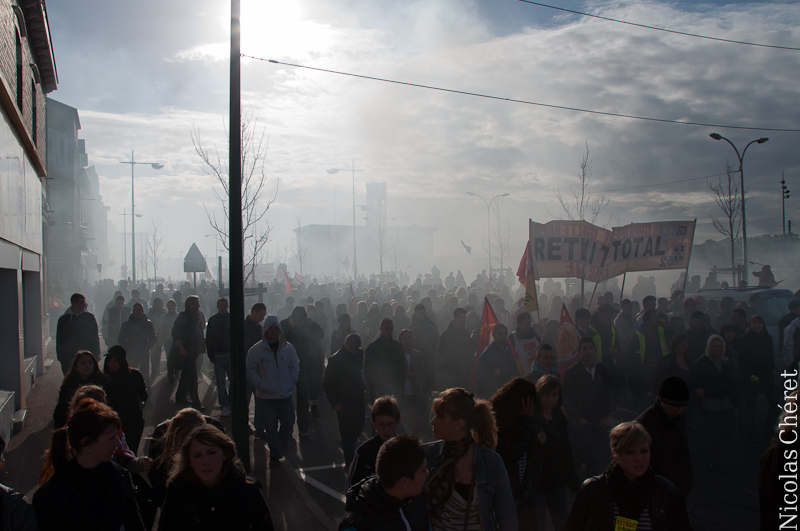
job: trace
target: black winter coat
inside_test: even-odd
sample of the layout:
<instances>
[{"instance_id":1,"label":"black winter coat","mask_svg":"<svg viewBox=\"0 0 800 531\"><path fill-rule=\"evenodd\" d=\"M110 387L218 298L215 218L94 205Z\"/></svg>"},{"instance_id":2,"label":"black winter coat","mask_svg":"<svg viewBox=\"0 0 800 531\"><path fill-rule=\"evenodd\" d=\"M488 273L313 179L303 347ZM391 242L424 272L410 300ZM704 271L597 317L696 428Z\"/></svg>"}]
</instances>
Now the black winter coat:
<instances>
[{"instance_id":1,"label":"black winter coat","mask_svg":"<svg viewBox=\"0 0 800 531\"><path fill-rule=\"evenodd\" d=\"M82 380L77 375L67 376L63 382L60 389L58 401L53 414L54 424L54 428L58 429L66 424L69 417L69 405L77 389L85 385L98 385L108 391L109 384L109 380L107 376L101 372L97 372L90 375L87 380Z\"/></svg>"},{"instance_id":2,"label":"black winter coat","mask_svg":"<svg viewBox=\"0 0 800 531\"><path fill-rule=\"evenodd\" d=\"M261 491L260 484L245 477L243 472L232 466L220 483L210 488L186 479L180 478L169 485L158 527L159 531L272 531L273 527L269 510Z\"/></svg>"},{"instance_id":3,"label":"black winter coat","mask_svg":"<svg viewBox=\"0 0 800 531\"><path fill-rule=\"evenodd\" d=\"M742 409L743 401L739 384L739 377L730 361L725 361L721 370L717 369L712 360L708 356L704 355L691 366L692 378L689 386L693 392L701 387L704 391L704 398L723 399L730 399L736 409Z\"/></svg>"},{"instance_id":4,"label":"black winter coat","mask_svg":"<svg viewBox=\"0 0 800 531\"><path fill-rule=\"evenodd\" d=\"M88 312L82 312L76 316L70 312L60 316L57 322L56 351L58 361L70 361L78 350L90 350L97 359L101 355L98 326L94 315Z\"/></svg>"},{"instance_id":5,"label":"black winter coat","mask_svg":"<svg viewBox=\"0 0 800 531\"><path fill-rule=\"evenodd\" d=\"M657 398L655 404L643 412L636 420L645 426L652 439L652 444L650 448L651 459L650 464L656 474L670 480L678 489L685 498L689 495L693 481L686 423L684 416L680 416L676 419L669 418L663 410Z\"/></svg>"},{"instance_id":6,"label":"black winter coat","mask_svg":"<svg viewBox=\"0 0 800 531\"><path fill-rule=\"evenodd\" d=\"M34 494L33 503L37 517L39 531L119 531L124 524L125 531L144 531L130 474L116 463L111 462L103 463L93 469L84 469L73 460L58 469L53 476Z\"/></svg>"},{"instance_id":7,"label":"black winter coat","mask_svg":"<svg viewBox=\"0 0 800 531\"><path fill-rule=\"evenodd\" d=\"M546 441L541 447L541 471L538 481L532 485L535 492L551 493L563 484L575 492L579 489L581 483L576 473L569 435L568 422L564 414L553 411L553 419L549 421L540 415L534 416L534 430L536 434L543 431L546 436Z\"/></svg>"},{"instance_id":8,"label":"black winter coat","mask_svg":"<svg viewBox=\"0 0 800 531\"><path fill-rule=\"evenodd\" d=\"M608 475L613 473L613 467L601 475L589 478L584 483L573 505L563 531L611 531L615 530L614 503L619 504L623 495ZM653 474L652 469L647 473L652 475L649 491L645 493L653 531L693 531L687 512L685 501L678 490L669 480Z\"/></svg>"},{"instance_id":9,"label":"black winter coat","mask_svg":"<svg viewBox=\"0 0 800 531\"><path fill-rule=\"evenodd\" d=\"M293 326L289 324L289 319L283 320L280 324L286 341L294 346L299 361L301 365L313 363L315 354L319 349L319 343L324 337L324 332L322 328L308 317L308 322L303 326Z\"/></svg>"},{"instance_id":10,"label":"black winter coat","mask_svg":"<svg viewBox=\"0 0 800 531\"><path fill-rule=\"evenodd\" d=\"M740 357L739 362L739 368L743 382L751 388L760 389L766 388L770 389L774 387L774 371L775 367L772 337L764 330L761 334L750 330L740 340L738 344Z\"/></svg>"},{"instance_id":11,"label":"black winter coat","mask_svg":"<svg viewBox=\"0 0 800 531\"><path fill-rule=\"evenodd\" d=\"M323 388L328 399L333 407L340 403L345 407L356 408L363 412L364 396L365 391L362 373L363 359L364 354L360 347L355 353L351 353L342 345L337 352L329 358L323 379Z\"/></svg>"},{"instance_id":12,"label":"black winter coat","mask_svg":"<svg viewBox=\"0 0 800 531\"><path fill-rule=\"evenodd\" d=\"M436 370L442 389L453 387L466 387L470 385L473 365L476 353L469 332L464 328L458 328L452 320L439 338L438 353L436 360Z\"/></svg>"},{"instance_id":13,"label":"black winter coat","mask_svg":"<svg viewBox=\"0 0 800 531\"><path fill-rule=\"evenodd\" d=\"M498 440L496 451L502 458L507 471L515 501L525 501L529 496L531 485L537 484L541 471L541 455L542 449L536 437L536 425L533 417L522 415L515 430L498 430ZM521 479L519 461L526 455L526 468L525 473Z\"/></svg>"},{"instance_id":14,"label":"black winter coat","mask_svg":"<svg viewBox=\"0 0 800 531\"><path fill-rule=\"evenodd\" d=\"M148 353L154 345L156 341L156 337L153 323L144 315L137 320L132 313L128 320L121 325L118 342L125 349L128 357L135 353L140 354Z\"/></svg>"},{"instance_id":15,"label":"black winter coat","mask_svg":"<svg viewBox=\"0 0 800 531\"><path fill-rule=\"evenodd\" d=\"M367 382L369 386L370 398L374 399L386 395L393 395L397 398L403 394L407 365L403 349L399 342L393 339L381 336L368 346L365 353L364 371Z\"/></svg>"},{"instance_id":16,"label":"black winter coat","mask_svg":"<svg viewBox=\"0 0 800 531\"><path fill-rule=\"evenodd\" d=\"M147 401L148 395L144 379L140 371L131 368L127 373L121 368L114 373L109 373L110 383L106 386L108 404L120 417L123 422L143 420L142 410L139 408L140 404Z\"/></svg>"},{"instance_id":17,"label":"black winter coat","mask_svg":"<svg viewBox=\"0 0 800 531\"><path fill-rule=\"evenodd\" d=\"M581 418L588 420L591 424L596 425L609 416L610 410L610 381L605 366L601 363L595 364L595 374L594 379L586 369L582 362L579 361L565 372L562 383L564 407L571 422L576 422Z\"/></svg>"},{"instance_id":18,"label":"black winter coat","mask_svg":"<svg viewBox=\"0 0 800 531\"><path fill-rule=\"evenodd\" d=\"M206 351L209 359L214 362L216 354L231 354L231 332L230 313L223 315L217 313L209 318L206 330Z\"/></svg>"},{"instance_id":19,"label":"black winter coat","mask_svg":"<svg viewBox=\"0 0 800 531\"><path fill-rule=\"evenodd\" d=\"M429 530L429 524L424 493L414 498L400 500L385 493L377 477L372 477L354 485L348 491L345 509L346 513L339 526L339 530L376 531L425 531Z\"/></svg>"}]
</instances>

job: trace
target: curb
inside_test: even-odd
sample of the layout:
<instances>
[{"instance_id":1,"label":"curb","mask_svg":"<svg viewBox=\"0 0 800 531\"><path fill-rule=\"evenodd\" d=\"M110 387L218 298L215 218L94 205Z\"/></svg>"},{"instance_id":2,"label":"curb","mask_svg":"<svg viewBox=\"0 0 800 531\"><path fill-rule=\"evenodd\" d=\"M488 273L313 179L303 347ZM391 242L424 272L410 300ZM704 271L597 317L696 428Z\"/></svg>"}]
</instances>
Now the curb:
<instances>
[{"instance_id":1,"label":"curb","mask_svg":"<svg viewBox=\"0 0 800 531\"><path fill-rule=\"evenodd\" d=\"M306 506L313 515L324 527L328 531L337 531L338 527L331 519L319 506L311 497L304 484L295 471L292 466L286 459L281 462L281 467L299 496L300 496Z\"/></svg>"}]
</instances>

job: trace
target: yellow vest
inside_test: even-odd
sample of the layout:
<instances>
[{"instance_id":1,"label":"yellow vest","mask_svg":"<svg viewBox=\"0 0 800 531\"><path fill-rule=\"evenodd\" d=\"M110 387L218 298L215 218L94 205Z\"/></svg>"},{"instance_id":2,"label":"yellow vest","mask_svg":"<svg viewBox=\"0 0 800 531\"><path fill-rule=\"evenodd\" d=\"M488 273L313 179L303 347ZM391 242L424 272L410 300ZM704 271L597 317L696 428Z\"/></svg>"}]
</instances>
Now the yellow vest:
<instances>
[{"instance_id":1,"label":"yellow vest","mask_svg":"<svg viewBox=\"0 0 800 531\"><path fill-rule=\"evenodd\" d=\"M645 346L646 340L645 335L638 331L637 330L636 334L638 338L639 347L636 352L638 353L642 362L644 361L645 353ZM662 327L658 327L658 331L662 353L662 357L670 354L666 343L664 330Z\"/></svg>"}]
</instances>

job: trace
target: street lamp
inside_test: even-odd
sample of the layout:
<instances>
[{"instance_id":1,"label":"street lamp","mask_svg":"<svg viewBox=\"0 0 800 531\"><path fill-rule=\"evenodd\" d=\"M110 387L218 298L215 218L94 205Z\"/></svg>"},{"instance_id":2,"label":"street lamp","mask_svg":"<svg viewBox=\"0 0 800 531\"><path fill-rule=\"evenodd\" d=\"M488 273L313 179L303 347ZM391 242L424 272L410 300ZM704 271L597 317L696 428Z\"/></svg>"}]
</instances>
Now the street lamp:
<instances>
[{"instance_id":1,"label":"street lamp","mask_svg":"<svg viewBox=\"0 0 800 531\"><path fill-rule=\"evenodd\" d=\"M509 195L508 193L501 194L497 195L487 202L485 198L478 194L471 192L467 191L466 194L472 196L480 198L485 204L487 208L487 247L489 258L489 274L490 280L492 273L491 250L491 231L490 212L491 204L497 199L501 197L505 197Z\"/></svg>"},{"instance_id":2,"label":"street lamp","mask_svg":"<svg viewBox=\"0 0 800 531\"><path fill-rule=\"evenodd\" d=\"M728 139L716 133L712 133L708 136L715 140L724 140L730 144L736 153L739 162L740 184L742 199L741 203L742 219L743 264L743 277L746 284L748 279L748 265L747 244L746 227L745 204L745 194L743 168L743 161L747 148L754 143L762 144L768 141L768 138L760 138L749 142L740 154L735 145Z\"/></svg>"},{"instance_id":3,"label":"street lamp","mask_svg":"<svg viewBox=\"0 0 800 531\"><path fill-rule=\"evenodd\" d=\"M134 156L134 151L132 150L130 161L120 161L120 163L131 165L131 202L132 210L131 214L132 226L132 238L131 243L132 253L132 284L136 284L136 271L135 248L135 217L137 217L135 214L134 187L134 165L150 165L153 169L158 170L162 169L164 167L161 163L136 162Z\"/></svg>"},{"instance_id":4,"label":"street lamp","mask_svg":"<svg viewBox=\"0 0 800 531\"><path fill-rule=\"evenodd\" d=\"M781 182L782 188L782 221L783 235L785 238L786 232L785 206L785 199L790 198L790 191L786 185L784 176L782 170L782 178Z\"/></svg>"},{"instance_id":5,"label":"street lamp","mask_svg":"<svg viewBox=\"0 0 800 531\"><path fill-rule=\"evenodd\" d=\"M134 216L131 213L127 213L124 207L123 209L123 213L117 215L123 216L123 264L122 268L123 272L123 277L127 277L127 253L126 230L126 220L127 216ZM140 218L143 216L140 214L135 215L135 216Z\"/></svg>"},{"instance_id":6,"label":"street lamp","mask_svg":"<svg viewBox=\"0 0 800 531\"><path fill-rule=\"evenodd\" d=\"M353 278L357 285L357 257L356 250L357 252L356 243L356 206L355 183L355 172L364 170L359 170L355 169L354 160L352 162L352 168L348 169L344 169L332 168L327 170L327 173L332 175L337 173L340 171L348 171L352 172L353 192L353 266Z\"/></svg>"}]
</instances>

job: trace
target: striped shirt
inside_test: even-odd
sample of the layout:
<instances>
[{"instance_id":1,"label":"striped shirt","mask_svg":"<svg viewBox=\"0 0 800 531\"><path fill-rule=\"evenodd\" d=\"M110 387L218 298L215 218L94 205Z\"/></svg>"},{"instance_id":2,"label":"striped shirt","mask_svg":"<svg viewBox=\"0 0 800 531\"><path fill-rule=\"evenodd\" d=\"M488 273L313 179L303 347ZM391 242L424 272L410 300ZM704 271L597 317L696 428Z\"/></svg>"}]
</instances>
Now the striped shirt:
<instances>
[{"instance_id":1,"label":"striped shirt","mask_svg":"<svg viewBox=\"0 0 800 531\"><path fill-rule=\"evenodd\" d=\"M615 521L616 529L620 529L626 531L652 531L651 519L649 513L649 508L645 507L638 519L635 527L625 526L617 519L620 515L619 506L615 503L613 503L613 514Z\"/></svg>"},{"instance_id":2,"label":"striped shirt","mask_svg":"<svg viewBox=\"0 0 800 531\"><path fill-rule=\"evenodd\" d=\"M469 508L469 516L466 521L466 526L464 525L465 521L465 517L468 508L466 500L454 489L439 515L430 522L433 531L483 531L480 520L477 489L473 487L472 502Z\"/></svg>"}]
</instances>

